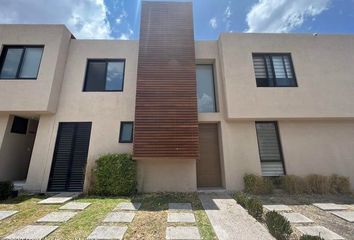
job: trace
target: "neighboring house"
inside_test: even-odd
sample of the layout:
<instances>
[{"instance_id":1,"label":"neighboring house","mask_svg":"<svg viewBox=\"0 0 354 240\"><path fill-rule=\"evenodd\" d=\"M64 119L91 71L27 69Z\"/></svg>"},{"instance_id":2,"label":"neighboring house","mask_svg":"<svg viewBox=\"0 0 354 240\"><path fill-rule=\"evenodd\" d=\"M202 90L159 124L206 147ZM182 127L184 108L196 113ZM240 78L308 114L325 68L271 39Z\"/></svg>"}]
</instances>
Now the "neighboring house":
<instances>
[{"instance_id":1,"label":"neighboring house","mask_svg":"<svg viewBox=\"0 0 354 240\"><path fill-rule=\"evenodd\" d=\"M325 175L338 174L350 177L354 186L354 35L265 34L222 33L217 41L194 41L191 3L162 3L144 2L142 9L140 41L100 40L78 40L62 25L0 25L0 180L26 180L25 189L32 191L88 191L95 160L102 154L131 152L137 162L139 191L195 191L201 187L218 187L237 191L243 188L243 177L245 173L261 174L265 176L321 174Z\"/></svg>"}]
</instances>

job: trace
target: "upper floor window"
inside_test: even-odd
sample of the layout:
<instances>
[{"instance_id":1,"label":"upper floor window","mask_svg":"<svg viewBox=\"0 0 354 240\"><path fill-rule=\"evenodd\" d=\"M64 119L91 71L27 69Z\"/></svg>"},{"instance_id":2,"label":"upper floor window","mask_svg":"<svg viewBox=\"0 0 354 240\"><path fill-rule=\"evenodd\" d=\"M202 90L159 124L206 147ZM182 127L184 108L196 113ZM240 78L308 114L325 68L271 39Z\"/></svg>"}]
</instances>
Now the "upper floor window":
<instances>
[{"instance_id":1,"label":"upper floor window","mask_svg":"<svg viewBox=\"0 0 354 240\"><path fill-rule=\"evenodd\" d=\"M124 76L125 60L100 59L98 60L88 60L85 80L84 91L123 91Z\"/></svg>"},{"instance_id":2,"label":"upper floor window","mask_svg":"<svg viewBox=\"0 0 354 240\"><path fill-rule=\"evenodd\" d=\"M297 85L296 79L290 54L253 54L253 61L256 78L257 83L257 87L296 87Z\"/></svg>"},{"instance_id":3,"label":"upper floor window","mask_svg":"<svg viewBox=\"0 0 354 240\"><path fill-rule=\"evenodd\" d=\"M215 90L214 86L214 82L213 65L211 64L201 64L196 66L196 72L197 90L197 94L198 112L216 112Z\"/></svg>"},{"instance_id":4,"label":"upper floor window","mask_svg":"<svg viewBox=\"0 0 354 240\"><path fill-rule=\"evenodd\" d=\"M0 59L0 79L36 79L37 77L41 60L43 51L43 46L4 46Z\"/></svg>"}]
</instances>

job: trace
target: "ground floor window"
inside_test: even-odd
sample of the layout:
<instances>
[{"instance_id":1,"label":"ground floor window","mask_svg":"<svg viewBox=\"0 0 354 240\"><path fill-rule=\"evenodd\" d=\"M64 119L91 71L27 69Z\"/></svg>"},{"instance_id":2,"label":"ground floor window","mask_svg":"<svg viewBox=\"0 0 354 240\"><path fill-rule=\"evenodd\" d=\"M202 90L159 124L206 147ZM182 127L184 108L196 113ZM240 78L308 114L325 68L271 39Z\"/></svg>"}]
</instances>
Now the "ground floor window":
<instances>
[{"instance_id":1,"label":"ground floor window","mask_svg":"<svg viewBox=\"0 0 354 240\"><path fill-rule=\"evenodd\" d=\"M285 171L280 139L279 134L278 126L277 122L256 122L257 140L258 140L259 154L261 163L262 173L263 176L280 176L285 174Z\"/></svg>"}]
</instances>

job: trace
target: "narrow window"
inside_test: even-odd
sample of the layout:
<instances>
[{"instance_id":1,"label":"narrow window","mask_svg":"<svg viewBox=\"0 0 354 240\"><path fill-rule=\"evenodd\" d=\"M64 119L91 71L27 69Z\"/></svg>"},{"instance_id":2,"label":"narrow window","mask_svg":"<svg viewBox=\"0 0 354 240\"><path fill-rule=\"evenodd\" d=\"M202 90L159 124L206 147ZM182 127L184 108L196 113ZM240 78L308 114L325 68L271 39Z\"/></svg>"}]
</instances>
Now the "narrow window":
<instances>
[{"instance_id":1,"label":"narrow window","mask_svg":"<svg viewBox=\"0 0 354 240\"><path fill-rule=\"evenodd\" d=\"M260 159L261 163L262 173L263 176L280 176L285 174L285 172L281 147L277 123L275 122L256 122L256 128L258 143Z\"/></svg>"},{"instance_id":2,"label":"narrow window","mask_svg":"<svg viewBox=\"0 0 354 240\"><path fill-rule=\"evenodd\" d=\"M297 84L290 54L253 54L253 59L254 69L256 77L257 87L297 87Z\"/></svg>"},{"instance_id":3,"label":"narrow window","mask_svg":"<svg viewBox=\"0 0 354 240\"><path fill-rule=\"evenodd\" d=\"M125 60L112 60L102 59L100 60L88 60L86 73L85 80L84 91L123 91L124 74Z\"/></svg>"},{"instance_id":4,"label":"narrow window","mask_svg":"<svg viewBox=\"0 0 354 240\"><path fill-rule=\"evenodd\" d=\"M133 141L133 122L121 122L120 130L119 141L121 143L132 143Z\"/></svg>"},{"instance_id":5,"label":"narrow window","mask_svg":"<svg viewBox=\"0 0 354 240\"><path fill-rule=\"evenodd\" d=\"M196 68L197 91L197 94L198 112L216 112L215 91L214 86L214 82L213 65L209 64L205 64L201 65L197 65Z\"/></svg>"},{"instance_id":6,"label":"narrow window","mask_svg":"<svg viewBox=\"0 0 354 240\"><path fill-rule=\"evenodd\" d=\"M11 133L25 134L27 133L28 119L20 117L15 116L13 120L11 131Z\"/></svg>"},{"instance_id":7,"label":"narrow window","mask_svg":"<svg viewBox=\"0 0 354 240\"><path fill-rule=\"evenodd\" d=\"M0 79L36 79L38 75L39 68L43 52L43 47L33 46L4 46L0 59Z\"/></svg>"}]
</instances>

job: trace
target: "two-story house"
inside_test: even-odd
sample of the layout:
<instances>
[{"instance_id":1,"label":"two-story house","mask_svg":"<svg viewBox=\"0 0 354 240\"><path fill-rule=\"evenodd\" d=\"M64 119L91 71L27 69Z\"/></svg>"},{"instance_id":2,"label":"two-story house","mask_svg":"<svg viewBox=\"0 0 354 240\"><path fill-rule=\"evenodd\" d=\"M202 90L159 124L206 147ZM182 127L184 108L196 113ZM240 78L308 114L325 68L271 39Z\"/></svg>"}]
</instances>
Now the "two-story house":
<instances>
[{"instance_id":1,"label":"two-story house","mask_svg":"<svg viewBox=\"0 0 354 240\"><path fill-rule=\"evenodd\" d=\"M77 40L64 25L0 25L0 180L25 181L24 189L31 191L86 191L90 188L92 171L98 156L107 153L132 153L138 165L138 191L193 191L206 187L242 190L244 173L252 173L268 176L320 174L325 175L337 174L349 176L354 186L354 35L272 34L223 33L216 41L194 41L192 3L143 2L142 6L140 40Z\"/></svg>"}]
</instances>

